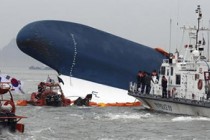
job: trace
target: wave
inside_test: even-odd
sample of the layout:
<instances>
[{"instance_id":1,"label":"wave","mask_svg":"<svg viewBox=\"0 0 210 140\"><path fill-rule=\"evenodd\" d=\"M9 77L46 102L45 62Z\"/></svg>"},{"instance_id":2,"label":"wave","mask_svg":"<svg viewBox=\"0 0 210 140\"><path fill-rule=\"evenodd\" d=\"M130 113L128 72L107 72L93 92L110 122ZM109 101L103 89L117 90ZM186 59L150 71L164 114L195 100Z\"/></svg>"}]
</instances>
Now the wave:
<instances>
[{"instance_id":1,"label":"wave","mask_svg":"<svg viewBox=\"0 0 210 140\"><path fill-rule=\"evenodd\" d=\"M179 116L181 117L176 117L171 120L175 122L188 121L210 121L210 118L204 117L198 117L184 116Z\"/></svg>"},{"instance_id":2,"label":"wave","mask_svg":"<svg viewBox=\"0 0 210 140\"><path fill-rule=\"evenodd\" d=\"M127 114L129 113L123 113L117 114L109 113L105 115L105 117L111 120L126 119L143 119L148 118L152 116L150 113L142 114L137 113L129 114L131 113Z\"/></svg>"}]
</instances>

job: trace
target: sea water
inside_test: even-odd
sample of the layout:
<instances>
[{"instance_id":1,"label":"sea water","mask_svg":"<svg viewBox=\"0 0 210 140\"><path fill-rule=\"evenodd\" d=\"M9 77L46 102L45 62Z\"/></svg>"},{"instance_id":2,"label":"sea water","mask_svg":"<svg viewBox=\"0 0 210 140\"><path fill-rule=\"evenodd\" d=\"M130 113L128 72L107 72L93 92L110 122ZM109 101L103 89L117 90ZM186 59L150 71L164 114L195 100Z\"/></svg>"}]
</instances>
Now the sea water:
<instances>
[{"instance_id":1,"label":"sea water","mask_svg":"<svg viewBox=\"0 0 210 140\"><path fill-rule=\"evenodd\" d=\"M210 118L201 117L183 116L154 112L145 110L141 107L78 107L74 106L62 107L41 107L28 105L23 107L17 106L15 114L28 117L26 119L22 119L20 122L25 124L25 131L23 134L18 132L16 133L12 133L5 131L0 135L0 139L11 140L58 140L58 139L65 140L141 140L175 140L179 139L196 140L206 140L210 139ZM15 77L23 82L23 89L26 94L19 94L13 93L15 100L22 99L29 99L31 93L37 90L38 83L47 79L48 75L53 78L57 78L57 73L52 70L30 70L26 68L1 68L1 73L6 73L11 76Z\"/></svg>"}]
</instances>

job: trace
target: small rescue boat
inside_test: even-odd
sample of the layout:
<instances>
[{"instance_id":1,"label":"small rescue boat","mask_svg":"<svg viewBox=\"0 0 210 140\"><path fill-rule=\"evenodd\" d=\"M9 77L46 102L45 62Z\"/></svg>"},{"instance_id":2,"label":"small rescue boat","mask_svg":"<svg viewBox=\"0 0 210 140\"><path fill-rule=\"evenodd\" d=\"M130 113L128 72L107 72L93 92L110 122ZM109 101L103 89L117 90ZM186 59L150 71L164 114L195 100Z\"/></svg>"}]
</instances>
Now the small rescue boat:
<instances>
[{"instance_id":1,"label":"small rescue boat","mask_svg":"<svg viewBox=\"0 0 210 140\"><path fill-rule=\"evenodd\" d=\"M39 106L67 106L71 104L71 100L66 98L65 97L59 84L60 83L50 82L41 82L38 86L38 92L33 92L31 95L31 99L28 101L26 102L32 105Z\"/></svg>"},{"instance_id":2,"label":"small rescue boat","mask_svg":"<svg viewBox=\"0 0 210 140\"><path fill-rule=\"evenodd\" d=\"M7 129L11 132L16 132L16 130L22 133L24 132L24 124L20 123L18 123L22 118L26 118L27 117L19 116L15 115L15 109L16 111L15 105L12 94L11 95L11 90L12 90L9 82L0 82L0 94L1 98L0 99L0 134L3 129ZM9 93L9 98L11 99L5 99L6 97L8 98L7 93Z\"/></svg>"}]
</instances>

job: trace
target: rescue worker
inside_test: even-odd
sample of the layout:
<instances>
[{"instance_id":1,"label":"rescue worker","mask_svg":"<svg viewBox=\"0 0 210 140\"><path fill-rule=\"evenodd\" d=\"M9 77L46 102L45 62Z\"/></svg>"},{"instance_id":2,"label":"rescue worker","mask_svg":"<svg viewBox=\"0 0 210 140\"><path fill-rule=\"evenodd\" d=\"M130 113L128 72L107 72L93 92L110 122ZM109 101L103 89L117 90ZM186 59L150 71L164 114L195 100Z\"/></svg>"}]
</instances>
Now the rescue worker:
<instances>
[{"instance_id":1,"label":"rescue worker","mask_svg":"<svg viewBox=\"0 0 210 140\"><path fill-rule=\"evenodd\" d=\"M38 86L38 94L36 96L37 99L40 99L41 98L41 94L44 92L45 88L44 85L46 84L44 82L40 82Z\"/></svg>"},{"instance_id":2,"label":"rescue worker","mask_svg":"<svg viewBox=\"0 0 210 140\"><path fill-rule=\"evenodd\" d=\"M167 80L165 76L163 76L161 81L162 89L162 98L167 98Z\"/></svg>"},{"instance_id":3,"label":"rescue worker","mask_svg":"<svg viewBox=\"0 0 210 140\"><path fill-rule=\"evenodd\" d=\"M81 97L79 97L74 101L74 105L81 106L89 106L89 103L92 98L92 94L88 94L83 100Z\"/></svg>"},{"instance_id":4,"label":"rescue worker","mask_svg":"<svg viewBox=\"0 0 210 140\"><path fill-rule=\"evenodd\" d=\"M154 82L150 74L148 73L146 73L145 76L145 82L146 90L146 94L150 94L151 86L151 82L153 82L154 84Z\"/></svg>"},{"instance_id":5,"label":"rescue worker","mask_svg":"<svg viewBox=\"0 0 210 140\"><path fill-rule=\"evenodd\" d=\"M139 91L141 89L142 83L142 79L143 75L142 71L139 71L137 75L137 90Z\"/></svg>"},{"instance_id":6,"label":"rescue worker","mask_svg":"<svg viewBox=\"0 0 210 140\"><path fill-rule=\"evenodd\" d=\"M158 82L159 78L158 74L156 70L153 70L152 74L152 78L155 83Z\"/></svg>"},{"instance_id":7,"label":"rescue worker","mask_svg":"<svg viewBox=\"0 0 210 140\"><path fill-rule=\"evenodd\" d=\"M207 86L207 101L210 97L210 82Z\"/></svg>"},{"instance_id":8,"label":"rescue worker","mask_svg":"<svg viewBox=\"0 0 210 140\"><path fill-rule=\"evenodd\" d=\"M143 95L145 88L145 80L146 72L142 72L142 76L141 87L141 92Z\"/></svg>"}]
</instances>

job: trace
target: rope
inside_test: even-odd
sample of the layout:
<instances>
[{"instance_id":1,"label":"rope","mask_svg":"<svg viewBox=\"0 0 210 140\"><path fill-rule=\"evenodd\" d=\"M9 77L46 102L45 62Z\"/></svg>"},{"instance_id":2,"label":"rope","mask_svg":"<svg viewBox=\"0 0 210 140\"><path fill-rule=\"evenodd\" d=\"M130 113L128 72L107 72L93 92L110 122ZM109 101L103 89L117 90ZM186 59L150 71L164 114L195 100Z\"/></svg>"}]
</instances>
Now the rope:
<instances>
[{"instance_id":1,"label":"rope","mask_svg":"<svg viewBox=\"0 0 210 140\"><path fill-rule=\"evenodd\" d=\"M99 92L94 91L93 90L91 94L98 98L101 98L96 94Z\"/></svg>"}]
</instances>

